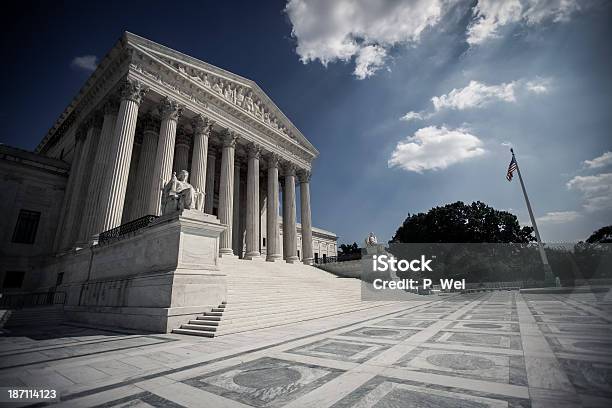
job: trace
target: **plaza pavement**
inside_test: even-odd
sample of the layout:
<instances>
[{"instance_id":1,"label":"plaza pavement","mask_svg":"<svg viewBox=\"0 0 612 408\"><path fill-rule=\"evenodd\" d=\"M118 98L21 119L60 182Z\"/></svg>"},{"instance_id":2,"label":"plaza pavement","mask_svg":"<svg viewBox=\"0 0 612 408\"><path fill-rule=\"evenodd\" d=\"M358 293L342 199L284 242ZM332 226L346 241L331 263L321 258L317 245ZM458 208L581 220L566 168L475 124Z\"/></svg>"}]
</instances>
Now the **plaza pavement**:
<instances>
[{"instance_id":1,"label":"plaza pavement","mask_svg":"<svg viewBox=\"0 0 612 408\"><path fill-rule=\"evenodd\" d=\"M300 323L223 336L212 339L170 334L131 334L67 325L9 332L0 335L0 386L37 386L58 389L63 405L70 407L322 407L612 407L612 301L591 294L571 295L529 295L511 291L444 297L424 297L422 301L407 301Z\"/></svg>"}]
</instances>

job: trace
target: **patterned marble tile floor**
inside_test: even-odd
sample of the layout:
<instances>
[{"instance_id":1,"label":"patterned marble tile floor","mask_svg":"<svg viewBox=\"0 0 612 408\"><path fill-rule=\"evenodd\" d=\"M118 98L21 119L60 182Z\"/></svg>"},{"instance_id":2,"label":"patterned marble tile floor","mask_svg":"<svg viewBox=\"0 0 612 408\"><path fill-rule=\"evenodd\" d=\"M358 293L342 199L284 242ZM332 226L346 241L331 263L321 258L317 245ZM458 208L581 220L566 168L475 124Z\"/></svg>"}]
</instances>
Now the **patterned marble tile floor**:
<instances>
[{"instance_id":1,"label":"patterned marble tile floor","mask_svg":"<svg viewBox=\"0 0 612 408\"><path fill-rule=\"evenodd\" d=\"M412 301L290 325L208 339L177 335L126 334L66 325L49 329L0 334L0 387L46 386L59 390L62 406L75 407L413 407L556 407L612 407L612 302L585 295L528 295L508 291Z\"/></svg>"}]
</instances>

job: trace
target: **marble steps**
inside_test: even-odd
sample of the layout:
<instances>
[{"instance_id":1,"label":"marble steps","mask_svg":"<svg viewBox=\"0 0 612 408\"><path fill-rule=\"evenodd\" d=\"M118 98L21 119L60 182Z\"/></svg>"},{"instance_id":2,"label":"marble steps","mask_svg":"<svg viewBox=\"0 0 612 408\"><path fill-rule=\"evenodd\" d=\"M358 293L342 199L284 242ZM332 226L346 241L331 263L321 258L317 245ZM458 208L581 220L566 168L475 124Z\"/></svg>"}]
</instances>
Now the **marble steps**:
<instances>
[{"instance_id":1,"label":"marble steps","mask_svg":"<svg viewBox=\"0 0 612 408\"><path fill-rule=\"evenodd\" d=\"M340 311L349 310L361 310L365 308L371 307L371 305L352 303L332 306L328 306L323 308L312 308L305 310L285 310L281 312L262 315L260 314L255 314L224 317L220 322L219 327L224 329L230 325L241 325L245 324L250 325L254 323L261 323L280 320L284 321L288 319L298 321L302 321L301 317L306 317L310 315L320 315L335 314Z\"/></svg>"},{"instance_id":2,"label":"marble steps","mask_svg":"<svg viewBox=\"0 0 612 408\"><path fill-rule=\"evenodd\" d=\"M172 330L172 333L196 335L207 337L213 337L219 322L226 308L226 301L224 301L216 308L212 308L212 312L206 312L201 316L196 317L201 320L191 320L186 324L182 324L180 328Z\"/></svg>"},{"instance_id":3,"label":"marble steps","mask_svg":"<svg viewBox=\"0 0 612 408\"><path fill-rule=\"evenodd\" d=\"M253 291L233 292L228 292L226 299L231 307L241 303L247 303L255 301L261 301L262 303L271 302L275 302L285 300L295 300L333 298L339 299L344 298L361 298L361 288L348 288L337 290L331 290L321 287L312 287L303 292L299 291L292 287L286 287L275 291L258 291L253 294Z\"/></svg>"},{"instance_id":4,"label":"marble steps","mask_svg":"<svg viewBox=\"0 0 612 408\"><path fill-rule=\"evenodd\" d=\"M274 304L267 308L238 309L238 310L231 308L225 313L223 315L223 320L225 321L236 316L242 317L255 316L261 315L263 312L267 315L274 315L282 313L289 312L299 309L299 310L311 308L312 309L325 309L330 307L352 305L361 303L361 299L353 299L342 301L336 301L332 299L327 299L321 301L311 300L307 302L296 303Z\"/></svg>"},{"instance_id":5,"label":"marble steps","mask_svg":"<svg viewBox=\"0 0 612 408\"><path fill-rule=\"evenodd\" d=\"M51 306L47 307L43 306L9 310L8 310L3 320L4 322L3 327L7 328L11 327L26 326L55 325L62 323L65 319L63 308L55 306Z\"/></svg>"},{"instance_id":6,"label":"marble steps","mask_svg":"<svg viewBox=\"0 0 612 408\"><path fill-rule=\"evenodd\" d=\"M203 314L181 325L180 329L174 329L174 333L213 337L306 321L390 304L393 302L365 302L361 300L361 284L359 280L351 279L340 279L333 275L308 265L279 262L272 263L224 258L219 261L220 271L226 275L227 289L226 305L223 309Z\"/></svg>"},{"instance_id":7,"label":"marble steps","mask_svg":"<svg viewBox=\"0 0 612 408\"><path fill-rule=\"evenodd\" d=\"M366 305L356 306L333 309L329 309L325 311L320 311L313 313L305 313L301 312L290 314L283 314L282 316L273 318L266 318L251 320L251 324L245 323L235 323L222 321L222 323L215 332L215 337L236 333L289 324L347 313L361 310L370 309L373 307L383 306L393 303L389 302L373 305L368 301Z\"/></svg>"},{"instance_id":8,"label":"marble steps","mask_svg":"<svg viewBox=\"0 0 612 408\"><path fill-rule=\"evenodd\" d=\"M261 298L253 298L250 302L243 298L239 301L234 302L234 298L228 298L230 305L227 310L232 312L250 310L268 310L271 308L280 307L284 305L307 306L328 302L337 303L359 301L361 297L359 292L349 296L335 296L331 295L327 296L291 297L274 298L273 294L269 299Z\"/></svg>"},{"instance_id":9,"label":"marble steps","mask_svg":"<svg viewBox=\"0 0 612 408\"><path fill-rule=\"evenodd\" d=\"M173 329L172 333L178 334L191 335L205 337L213 338L215 336L214 332L210 332L206 331L191 329L177 328L179 329ZM180 327L185 326L184 324Z\"/></svg>"},{"instance_id":10,"label":"marble steps","mask_svg":"<svg viewBox=\"0 0 612 408\"><path fill-rule=\"evenodd\" d=\"M323 302L329 300L338 302L360 300L360 294L358 293L351 296L328 296L292 297L294 298L286 297L271 299L253 298L251 302L244 300L233 302L227 310L235 311L240 310L268 309L268 308L284 304L307 305L311 305L319 302ZM229 298L227 299L231 302L235 299Z\"/></svg>"}]
</instances>

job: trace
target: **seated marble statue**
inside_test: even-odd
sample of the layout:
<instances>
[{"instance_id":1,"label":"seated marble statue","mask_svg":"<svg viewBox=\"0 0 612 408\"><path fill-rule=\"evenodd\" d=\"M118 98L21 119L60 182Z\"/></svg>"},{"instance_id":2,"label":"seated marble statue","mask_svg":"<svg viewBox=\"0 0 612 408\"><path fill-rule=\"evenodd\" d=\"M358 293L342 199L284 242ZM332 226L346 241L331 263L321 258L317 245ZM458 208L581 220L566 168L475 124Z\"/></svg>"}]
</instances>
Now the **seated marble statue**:
<instances>
[{"instance_id":1,"label":"seated marble statue","mask_svg":"<svg viewBox=\"0 0 612 408\"><path fill-rule=\"evenodd\" d=\"M202 206L204 193L200 192L196 192L192 185L187 181L189 174L186 170L180 171L178 176L174 172L170 181L166 183L163 189L161 206L162 210L162 214L166 214L187 209L201 209Z\"/></svg>"},{"instance_id":2,"label":"seated marble statue","mask_svg":"<svg viewBox=\"0 0 612 408\"><path fill-rule=\"evenodd\" d=\"M370 232L368 236L365 240L365 243L366 247L376 246L377 244L377 239L373 232Z\"/></svg>"}]
</instances>

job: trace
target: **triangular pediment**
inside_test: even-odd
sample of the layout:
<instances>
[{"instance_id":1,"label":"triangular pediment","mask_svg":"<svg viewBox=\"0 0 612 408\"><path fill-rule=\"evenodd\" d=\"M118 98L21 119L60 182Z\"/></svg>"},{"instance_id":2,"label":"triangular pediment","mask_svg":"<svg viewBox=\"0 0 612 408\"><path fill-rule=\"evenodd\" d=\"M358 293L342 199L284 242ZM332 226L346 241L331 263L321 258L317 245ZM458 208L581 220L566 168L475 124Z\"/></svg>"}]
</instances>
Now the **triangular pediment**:
<instances>
[{"instance_id":1,"label":"triangular pediment","mask_svg":"<svg viewBox=\"0 0 612 408\"><path fill-rule=\"evenodd\" d=\"M318 156L318 151L254 81L240 76L141 37L130 33L126 33L127 45L145 54L167 67L171 68L176 74L211 92L218 98L238 109L264 126L291 139L308 151L314 157Z\"/></svg>"}]
</instances>

